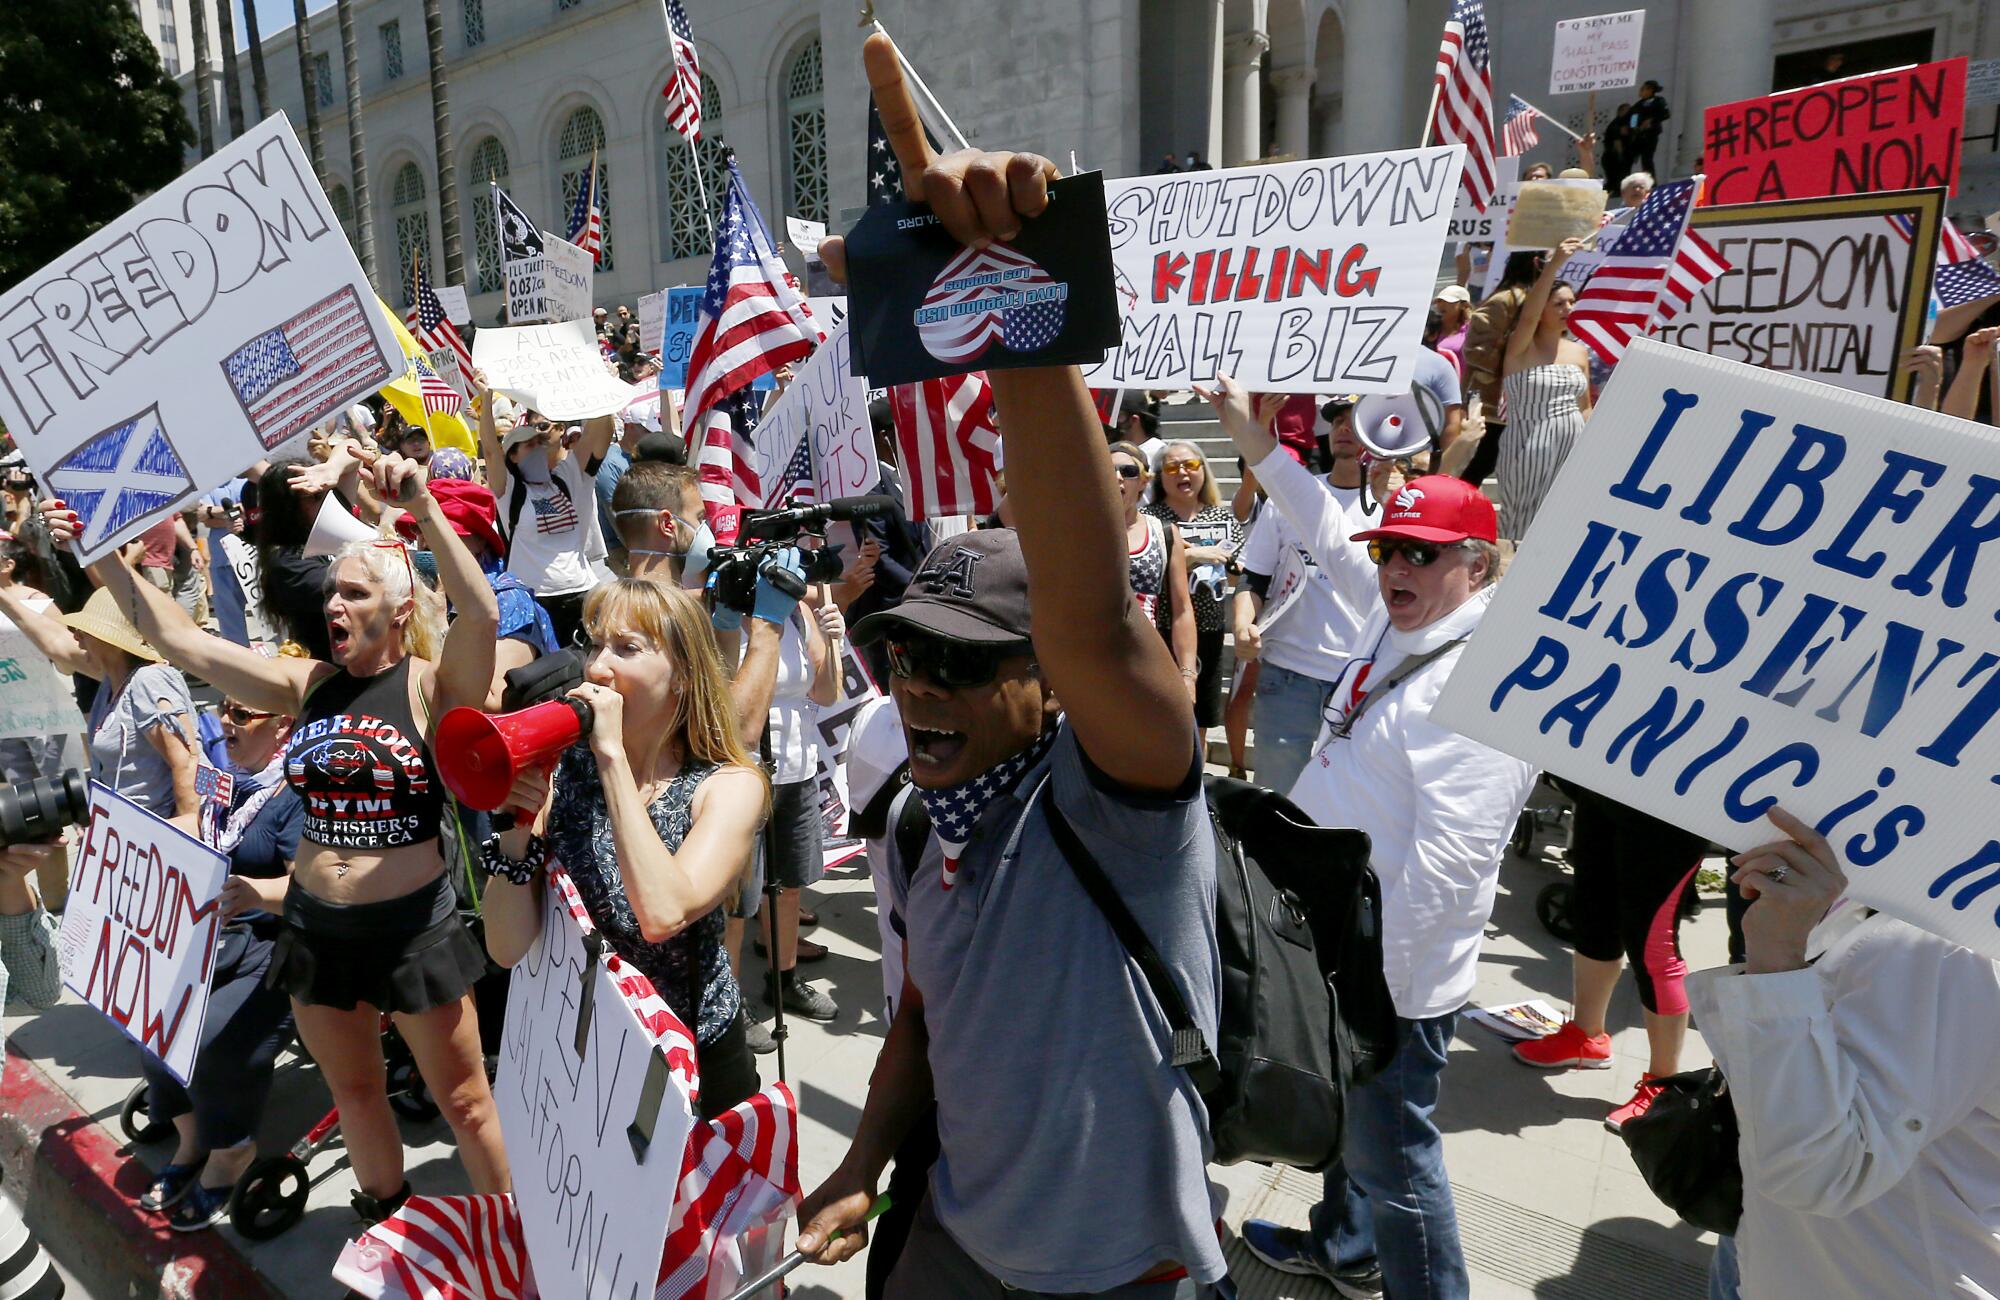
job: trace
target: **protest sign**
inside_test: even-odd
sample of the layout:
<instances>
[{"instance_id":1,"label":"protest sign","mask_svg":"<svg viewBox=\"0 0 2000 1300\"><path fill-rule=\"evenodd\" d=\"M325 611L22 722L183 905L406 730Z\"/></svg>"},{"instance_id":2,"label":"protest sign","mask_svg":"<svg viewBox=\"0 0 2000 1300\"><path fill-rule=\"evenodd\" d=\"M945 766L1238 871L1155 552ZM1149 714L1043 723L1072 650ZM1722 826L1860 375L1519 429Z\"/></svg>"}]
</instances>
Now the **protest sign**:
<instances>
[{"instance_id":1,"label":"protest sign","mask_svg":"<svg viewBox=\"0 0 2000 1300\"><path fill-rule=\"evenodd\" d=\"M547 295L547 260L541 253L530 257L506 262L504 268L506 287L506 315L509 322L515 324L544 321L550 316Z\"/></svg>"},{"instance_id":2,"label":"protest sign","mask_svg":"<svg viewBox=\"0 0 2000 1300\"><path fill-rule=\"evenodd\" d=\"M31 737L76 734L83 728L70 678L61 672L10 622L0 621L0 737Z\"/></svg>"},{"instance_id":3,"label":"protest sign","mask_svg":"<svg viewBox=\"0 0 2000 1300\"><path fill-rule=\"evenodd\" d=\"M693 1054L693 1040L672 1017L660 1043L636 1012L626 990L636 986L657 1007L650 983L602 945L567 901L568 875L552 869L541 899L541 934L512 972L494 1090L505 1148L516 1171L512 1193L540 1294L586 1300L617 1300L653 1295L693 1119L693 1104L678 1074L669 1069L668 1052Z\"/></svg>"},{"instance_id":4,"label":"protest sign","mask_svg":"<svg viewBox=\"0 0 2000 1300\"><path fill-rule=\"evenodd\" d=\"M0 418L51 495L62 496L83 518L78 556L88 563L400 373L404 364L374 294L285 118L275 114L0 297Z\"/></svg>"},{"instance_id":5,"label":"protest sign","mask_svg":"<svg viewBox=\"0 0 2000 1300\"><path fill-rule=\"evenodd\" d=\"M640 329L640 344L642 351L658 356L662 353L666 294L662 291L639 296L637 307L637 319Z\"/></svg>"},{"instance_id":6,"label":"protest sign","mask_svg":"<svg viewBox=\"0 0 2000 1300\"><path fill-rule=\"evenodd\" d=\"M705 290L700 286L671 289L667 291L661 350L662 368L660 383L662 388L685 389L688 364L698 323L700 303Z\"/></svg>"},{"instance_id":7,"label":"protest sign","mask_svg":"<svg viewBox=\"0 0 2000 1300\"><path fill-rule=\"evenodd\" d=\"M1519 186L1508 214L1507 242L1511 250L1552 249L1568 238L1587 238L1596 233L1601 225L1607 194L1597 182L1582 185L1550 180L1525 182Z\"/></svg>"},{"instance_id":8,"label":"protest sign","mask_svg":"<svg viewBox=\"0 0 2000 1300\"><path fill-rule=\"evenodd\" d=\"M1618 228L1614 225L1600 228L1594 247L1582 250L1566 264L1562 279L1580 288L1584 280L1573 277L1585 270L1594 271L1603 259L1597 255L1608 251L1607 238ZM1496 235L1481 293L1482 298L1496 291L1507 260L1517 250L1509 242L1506 224L1503 220L1496 228ZM1535 184L1575 187L1580 190L1602 190L1601 182L1595 179L1575 178L1564 180L1559 178ZM1519 187L1518 183L1504 187L1499 200L1504 212L1511 213Z\"/></svg>"},{"instance_id":9,"label":"protest sign","mask_svg":"<svg viewBox=\"0 0 2000 1300\"><path fill-rule=\"evenodd\" d=\"M807 261L818 261L818 247L827 235L827 223L787 216L785 220L788 237L793 245Z\"/></svg>"},{"instance_id":10,"label":"protest sign","mask_svg":"<svg viewBox=\"0 0 2000 1300\"><path fill-rule=\"evenodd\" d=\"M803 470L810 473L814 499L821 501L874 492L881 476L868 410L868 381L850 373L850 336L847 321L835 326L812 356L797 364L792 383L762 414L754 439L760 482L766 486L766 506L788 505Z\"/></svg>"},{"instance_id":11,"label":"protest sign","mask_svg":"<svg viewBox=\"0 0 2000 1300\"><path fill-rule=\"evenodd\" d=\"M63 983L151 1053L183 1084L189 1082L202 1032L221 917L218 898L229 871L229 858L101 784L92 782L92 816L75 863L59 944Z\"/></svg>"},{"instance_id":12,"label":"protest sign","mask_svg":"<svg viewBox=\"0 0 2000 1300\"><path fill-rule=\"evenodd\" d=\"M1990 650L2000 567L1978 564L2000 488L2000 447L1987 427L1639 339L1626 352L1592 418L1592 436L1578 441L1436 708L1433 720L1738 851L1778 837L1763 815L1776 802L1819 829L1842 859L1850 896L1992 956L2000 956L2000 841L1985 816L2000 763L2000 655Z\"/></svg>"},{"instance_id":13,"label":"protest sign","mask_svg":"<svg viewBox=\"0 0 2000 1300\"><path fill-rule=\"evenodd\" d=\"M850 641L841 641L841 672L840 695L834 704L817 709L816 722L819 733L817 783L823 826L824 865L829 869L850 860L864 850L850 831L851 814L845 757L853 726L865 705L882 694Z\"/></svg>"},{"instance_id":14,"label":"protest sign","mask_svg":"<svg viewBox=\"0 0 2000 1300\"><path fill-rule=\"evenodd\" d=\"M1938 240L1942 190L1696 209L1691 224L1732 265L1669 323L1657 329L1657 338L1694 350L1879 396L1903 397L1915 377L1897 369L1902 352L1922 341ZM1913 222L1913 236L1895 224L1898 216Z\"/></svg>"},{"instance_id":15,"label":"protest sign","mask_svg":"<svg viewBox=\"0 0 2000 1300\"><path fill-rule=\"evenodd\" d=\"M1560 20L1556 23L1550 82L1550 94L1581 93L1636 85L1645 10L1637 10L1576 19Z\"/></svg>"},{"instance_id":16,"label":"protest sign","mask_svg":"<svg viewBox=\"0 0 2000 1300\"><path fill-rule=\"evenodd\" d=\"M256 550L244 537L227 530L210 529L211 546L223 557L228 572L215 575L217 616L226 637L240 644L275 643L280 640L264 619L261 573ZM231 612L224 616L225 595L232 576L238 595L227 603Z\"/></svg>"},{"instance_id":17,"label":"protest sign","mask_svg":"<svg viewBox=\"0 0 2000 1300\"><path fill-rule=\"evenodd\" d=\"M1966 100L1966 59L1960 58L1859 76L1706 109L1703 157L1708 177L1703 202L1720 205L1945 186L1952 194L1958 190Z\"/></svg>"},{"instance_id":18,"label":"protest sign","mask_svg":"<svg viewBox=\"0 0 2000 1300\"><path fill-rule=\"evenodd\" d=\"M1476 209L1471 196L1462 186L1458 191L1447 234L1448 238L1459 243L1490 242L1500 238L1505 230L1507 217L1517 189L1521 158L1515 154L1495 158L1496 193L1483 212Z\"/></svg>"},{"instance_id":19,"label":"protest sign","mask_svg":"<svg viewBox=\"0 0 2000 1300\"><path fill-rule=\"evenodd\" d=\"M1967 74L1966 103L1970 105L1983 105L2000 103L2000 58L1969 62Z\"/></svg>"},{"instance_id":20,"label":"protest sign","mask_svg":"<svg viewBox=\"0 0 2000 1300\"><path fill-rule=\"evenodd\" d=\"M447 319L454 324L461 325L469 324L471 319L466 287L453 285L435 285L435 293L446 313Z\"/></svg>"},{"instance_id":21,"label":"protest sign","mask_svg":"<svg viewBox=\"0 0 2000 1300\"><path fill-rule=\"evenodd\" d=\"M543 258L546 306L550 320L565 321L591 317L594 305L592 283L594 268L592 255L577 245L544 232L545 249Z\"/></svg>"},{"instance_id":22,"label":"protest sign","mask_svg":"<svg viewBox=\"0 0 2000 1300\"><path fill-rule=\"evenodd\" d=\"M1408 392L1463 165L1463 147L1455 145L1257 167L1122 179L1107 183L1107 208L1123 328L1121 344L1084 373L1095 388L1182 389L1231 373L1253 391L1391 393Z\"/></svg>"},{"instance_id":23,"label":"protest sign","mask_svg":"<svg viewBox=\"0 0 2000 1300\"><path fill-rule=\"evenodd\" d=\"M630 387L611 371L597 343L593 322L587 317L556 324L482 329L473 343L474 365L486 373L490 389L504 393L552 419L575 420L619 412L631 398Z\"/></svg>"}]
</instances>

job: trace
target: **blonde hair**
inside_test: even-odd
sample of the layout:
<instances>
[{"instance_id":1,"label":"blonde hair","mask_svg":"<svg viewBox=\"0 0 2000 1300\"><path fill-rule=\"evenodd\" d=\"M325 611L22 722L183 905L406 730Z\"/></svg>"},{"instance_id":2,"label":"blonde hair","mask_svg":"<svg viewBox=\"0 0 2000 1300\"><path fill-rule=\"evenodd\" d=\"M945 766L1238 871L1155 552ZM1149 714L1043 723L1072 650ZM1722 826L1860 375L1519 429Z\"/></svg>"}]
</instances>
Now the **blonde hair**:
<instances>
[{"instance_id":1,"label":"blonde hair","mask_svg":"<svg viewBox=\"0 0 2000 1300\"><path fill-rule=\"evenodd\" d=\"M392 606L411 599L414 611L403 627L402 644L406 655L433 661L440 658L446 631L445 602L443 596L415 578L414 564L407 545L392 539L357 539L344 544L331 558L323 585L331 589L340 564L350 558L360 560L370 579L379 585Z\"/></svg>"},{"instance_id":2,"label":"blonde hair","mask_svg":"<svg viewBox=\"0 0 2000 1300\"><path fill-rule=\"evenodd\" d=\"M670 730L679 733L687 756L721 766L735 765L757 771L766 781L768 799L768 777L748 753L742 741L707 609L696 596L675 586L647 579L626 577L594 589L587 598L583 610L584 625L594 640L607 639L616 628L628 628L647 637L668 656L681 690Z\"/></svg>"},{"instance_id":3,"label":"blonde hair","mask_svg":"<svg viewBox=\"0 0 2000 1300\"><path fill-rule=\"evenodd\" d=\"M1202 464L1202 483L1196 494L1199 504L1207 508L1220 504L1220 494L1213 474L1209 470L1206 456L1196 444L1183 441L1169 442L1163 449L1161 460L1162 467L1174 458L1177 449L1190 453ZM1165 488L1166 476L1164 472L1154 477L1150 500L1163 504L1166 500Z\"/></svg>"},{"instance_id":4,"label":"blonde hair","mask_svg":"<svg viewBox=\"0 0 2000 1300\"><path fill-rule=\"evenodd\" d=\"M1122 440L1111 443L1108 448L1108 454L1114 455L1123 454L1136 461L1140 467L1142 479L1149 479L1153 476L1151 464L1148 455L1131 442Z\"/></svg>"}]
</instances>

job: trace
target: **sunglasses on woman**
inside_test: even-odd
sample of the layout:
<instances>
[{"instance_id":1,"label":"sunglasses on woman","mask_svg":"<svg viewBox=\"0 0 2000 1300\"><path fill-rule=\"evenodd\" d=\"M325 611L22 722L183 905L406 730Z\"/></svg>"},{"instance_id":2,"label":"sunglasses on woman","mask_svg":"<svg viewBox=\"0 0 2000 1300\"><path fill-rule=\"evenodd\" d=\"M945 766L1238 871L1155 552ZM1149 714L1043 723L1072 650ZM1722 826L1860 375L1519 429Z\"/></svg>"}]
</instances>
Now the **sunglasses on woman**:
<instances>
[{"instance_id":1,"label":"sunglasses on woman","mask_svg":"<svg viewBox=\"0 0 2000 1300\"><path fill-rule=\"evenodd\" d=\"M1419 541L1376 538L1367 542L1367 552L1370 559L1377 566L1384 566L1394 557L1400 555L1414 567L1423 568L1437 561L1445 552L1461 548L1464 543L1440 544Z\"/></svg>"},{"instance_id":2,"label":"sunglasses on woman","mask_svg":"<svg viewBox=\"0 0 2000 1300\"><path fill-rule=\"evenodd\" d=\"M1124 479L1136 479L1141 477L1143 472L1140 467L1130 462L1119 462L1114 464L1114 469L1118 476Z\"/></svg>"},{"instance_id":3,"label":"sunglasses on woman","mask_svg":"<svg viewBox=\"0 0 2000 1300\"><path fill-rule=\"evenodd\" d=\"M920 676L940 687L956 690L983 686L993 681L1006 657L1028 653L1029 643L1021 642L992 644L959 642L923 635L892 635L885 640L885 652L893 675L907 679Z\"/></svg>"},{"instance_id":4,"label":"sunglasses on woman","mask_svg":"<svg viewBox=\"0 0 2000 1300\"><path fill-rule=\"evenodd\" d=\"M240 704L229 702L224 705L221 711L224 719L238 726L247 726L258 720L274 716L271 712L253 710Z\"/></svg>"},{"instance_id":5,"label":"sunglasses on woman","mask_svg":"<svg viewBox=\"0 0 2000 1300\"><path fill-rule=\"evenodd\" d=\"M1163 472L1169 474L1181 472L1199 472L1205 467L1200 459L1184 459L1164 461L1161 467Z\"/></svg>"}]
</instances>

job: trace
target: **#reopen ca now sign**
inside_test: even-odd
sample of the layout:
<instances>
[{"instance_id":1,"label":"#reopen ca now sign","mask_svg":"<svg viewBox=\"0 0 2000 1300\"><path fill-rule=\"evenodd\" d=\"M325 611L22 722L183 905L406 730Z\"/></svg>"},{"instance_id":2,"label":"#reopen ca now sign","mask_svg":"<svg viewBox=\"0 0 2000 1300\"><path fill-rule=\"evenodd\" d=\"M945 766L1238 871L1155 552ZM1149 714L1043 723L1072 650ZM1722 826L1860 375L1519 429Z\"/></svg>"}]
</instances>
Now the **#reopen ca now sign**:
<instances>
[{"instance_id":1,"label":"#reopen ca now sign","mask_svg":"<svg viewBox=\"0 0 2000 1300\"><path fill-rule=\"evenodd\" d=\"M1990 428L1641 339L1627 353L1438 705L1440 722L1738 851L1778 837L1764 813L1780 803L1828 836L1857 899L1991 956L2000 956L2000 826L1989 814L2000 775L2000 435Z\"/></svg>"}]
</instances>

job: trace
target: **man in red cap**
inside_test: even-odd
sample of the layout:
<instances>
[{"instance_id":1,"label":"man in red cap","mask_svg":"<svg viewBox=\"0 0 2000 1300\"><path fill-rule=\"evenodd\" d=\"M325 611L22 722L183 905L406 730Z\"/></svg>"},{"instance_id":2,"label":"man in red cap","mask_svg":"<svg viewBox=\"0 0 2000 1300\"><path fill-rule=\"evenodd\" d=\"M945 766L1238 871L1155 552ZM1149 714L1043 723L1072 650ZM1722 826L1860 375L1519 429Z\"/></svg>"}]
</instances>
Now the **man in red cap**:
<instances>
[{"instance_id":1,"label":"man in red cap","mask_svg":"<svg viewBox=\"0 0 2000 1300\"><path fill-rule=\"evenodd\" d=\"M1379 524L1349 536L1346 518L1325 484L1278 450L1276 438L1254 417L1252 395L1224 376L1211 396L1224 425L1274 503L1321 565L1334 563L1349 542L1365 542L1383 599L1336 678L1313 756L1289 794L1320 825L1362 828L1371 838L1371 865L1382 883L1384 966L1399 1022L1398 1053L1386 1070L1348 1091L1348 1137L1343 1159L1325 1173L1325 1199L1312 1211L1310 1232L1249 1220L1241 1234L1254 1253L1279 1270L1324 1278L1344 1297L1390 1295L1465 1300L1469 1284L1438 1130L1432 1119L1457 1011L1473 989L1483 929L1492 911L1500 859L1537 774L1532 766L1453 732L1429 716L1464 645L1487 608L1499 562L1495 507L1483 493L1453 476L1429 475L1409 481L1382 503Z\"/></svg>"}]
</instances>

